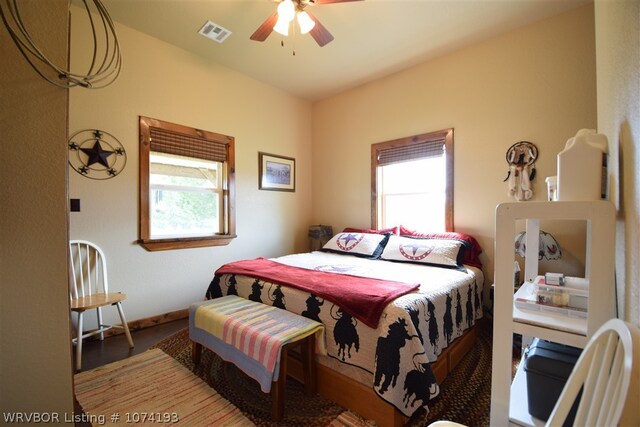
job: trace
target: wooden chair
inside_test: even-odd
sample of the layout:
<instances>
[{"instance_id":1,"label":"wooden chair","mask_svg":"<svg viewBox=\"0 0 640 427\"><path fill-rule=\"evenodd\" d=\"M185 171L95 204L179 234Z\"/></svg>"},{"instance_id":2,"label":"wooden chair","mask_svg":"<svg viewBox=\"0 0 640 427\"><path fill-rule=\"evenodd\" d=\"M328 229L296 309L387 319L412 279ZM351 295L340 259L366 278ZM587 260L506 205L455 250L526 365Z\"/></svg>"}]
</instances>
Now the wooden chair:
<instances>
[{"instance_id":1,"label":"wooden chair","mask_svg":"<svg viewBox=\"0 0 640 427\"><path fill-rule=\"evenodd\" d=\"M598 426L639 425L640 379L639 359L640 355L640 330L635 326L616 318L607 321L595 332L582 352L564 387L545 426L562 426L579 392L583 390L573 424L575 426ZM436 421L428 427L465 427L461 424L448 421Z\"/></svg>"},{"instance_id":2,"label":"wooden chair","mask_svg":"<svg viewBox=\"0 0 640 427\"><path fill-rule=\"evenodd\" d=\"M563 424L579 392L583 390L573 425L578 426L592 425L597 426L614 426L621 422L627 396L631 397L629 410L636 411L639 403L638 388L638 363L640 340L640 331L633 325L615 318L608 321L599 328L590 339L578 360L547 422L547 426L558 426ZM632 372L636 373L632 382ZM636 417L634 425L638 425Z\"/></svg>"},{"instance_id":3,"label":"wooden chair","mask_svg":"<svg viewBox=\"0 0 640 427\"><path fill-rule=\"evenodd\" d=\"M71 276L70 303L71 310L77 313L77 336L72 340L76 345L76 369L81 371L82 359L82 342L84 338L99 334L100 340L104 340L104 332L114 327L124 329L130 348L135 347L128 327L122 306L122 301L126 300L126 295L119 293L109 293L108 286L106 260L104 253L97 245L85 240L71 240L69 244L70 248L70 272ZM120 325L111 325L103 324L101 307L110 305L116 305L122 324ZM97 309L97 328L85 333L83 329L83 318L84 312L91 309Z\"/></svg>"}]
</instances>

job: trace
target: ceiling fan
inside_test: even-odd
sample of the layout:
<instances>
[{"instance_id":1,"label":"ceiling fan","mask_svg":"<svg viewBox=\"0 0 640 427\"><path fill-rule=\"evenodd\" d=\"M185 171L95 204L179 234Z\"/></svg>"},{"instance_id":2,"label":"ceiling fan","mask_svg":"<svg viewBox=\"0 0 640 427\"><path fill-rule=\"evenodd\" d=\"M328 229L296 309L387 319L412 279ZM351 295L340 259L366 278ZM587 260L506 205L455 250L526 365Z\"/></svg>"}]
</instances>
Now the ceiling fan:
<instances>
[{"instance_id":1,"label":"ceiling fan","mask_svg":"<svg viewBox=\"0 0 640 427\"><path fill-rule=\"evenodd\" d=\"M363 0L274 0L278 3L277 10L250 36L250 40L263 41L274 31L286 36L291 22L296 18L297 19L301 34L309 33L321 47L331 42L334 38L332 34L312 15L305 10L307 6L334 3L357 1Z\"/></svg>"}]
</instances>

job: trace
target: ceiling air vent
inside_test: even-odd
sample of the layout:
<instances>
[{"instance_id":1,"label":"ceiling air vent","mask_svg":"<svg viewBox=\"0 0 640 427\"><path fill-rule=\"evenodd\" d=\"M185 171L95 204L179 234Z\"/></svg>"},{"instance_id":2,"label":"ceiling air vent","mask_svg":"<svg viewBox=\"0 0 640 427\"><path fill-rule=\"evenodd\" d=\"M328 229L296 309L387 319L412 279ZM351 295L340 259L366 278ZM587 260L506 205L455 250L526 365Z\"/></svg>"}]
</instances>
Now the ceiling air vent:
<instances>
[{"instance_id":1,"label":"ceiling air vent","mask_svg":"<svg viewBox=\"0 0 640 427\"><path fill-rule=\"evenodd\" d=\"M221 43L227 38L231 35L231 31L221 26L210 21L207 21L204 25L199 31L199 35L200 34L217 42Z\"/></svg>"}]
</instances>

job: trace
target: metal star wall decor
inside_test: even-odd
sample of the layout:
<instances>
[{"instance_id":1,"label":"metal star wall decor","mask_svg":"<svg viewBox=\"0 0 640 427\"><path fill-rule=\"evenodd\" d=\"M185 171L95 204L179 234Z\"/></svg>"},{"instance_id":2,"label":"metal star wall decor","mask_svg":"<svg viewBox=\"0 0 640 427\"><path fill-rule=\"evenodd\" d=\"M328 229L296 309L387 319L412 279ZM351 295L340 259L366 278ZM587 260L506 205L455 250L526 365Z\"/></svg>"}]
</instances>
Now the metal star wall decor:
<instances>
[{"instance_id":1,"label":"metal star wall decor","mask_svg":"<svg viewBox=\"0 0 640 427\"><path fill-rule=\"evenodd\" d=\"M95 129L86 129L77 132L70 137L68 145L69 151L69 163L72 168L82 176L92 179L101 180L112 178L118 175L125 167L127 158L125 149L121 143L113 136L107 132Z\"/></svg>"}]
</instances>

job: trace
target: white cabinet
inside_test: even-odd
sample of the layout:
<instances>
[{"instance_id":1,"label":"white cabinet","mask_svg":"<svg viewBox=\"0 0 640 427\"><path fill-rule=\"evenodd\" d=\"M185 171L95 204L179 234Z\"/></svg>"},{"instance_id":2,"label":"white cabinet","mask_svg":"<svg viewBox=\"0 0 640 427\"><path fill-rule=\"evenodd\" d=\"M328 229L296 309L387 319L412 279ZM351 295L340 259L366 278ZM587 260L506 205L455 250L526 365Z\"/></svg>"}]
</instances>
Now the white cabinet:
<instances>
[{"instance_id":1,"label":"white cabinet","mask_svg":"<svg viewBox=\"0 0 640 427\"><path fill-rule=\"evenodd\" d=\"M513 333L536 337L573 346L584 347L590 336L606 321L615 316L615 208L609 201L527 202L501 204L496 208L495 241L494 334L493 343L491 411L491 426L506 426L510 422L522 425L535 425L536 421L528 415L524 374L521 366L512 385L512 351ZM524 275L525 281L533 280L538 274L538 245L539 225L541 220L573 220L586 222L586 244L585 277L589 284L587 319L583 319L554 314L518 309L514 307L513 267L515 259L514 242L517 220L525 220L527 235L527 252Z\"/></svg>"}]
</instances>

